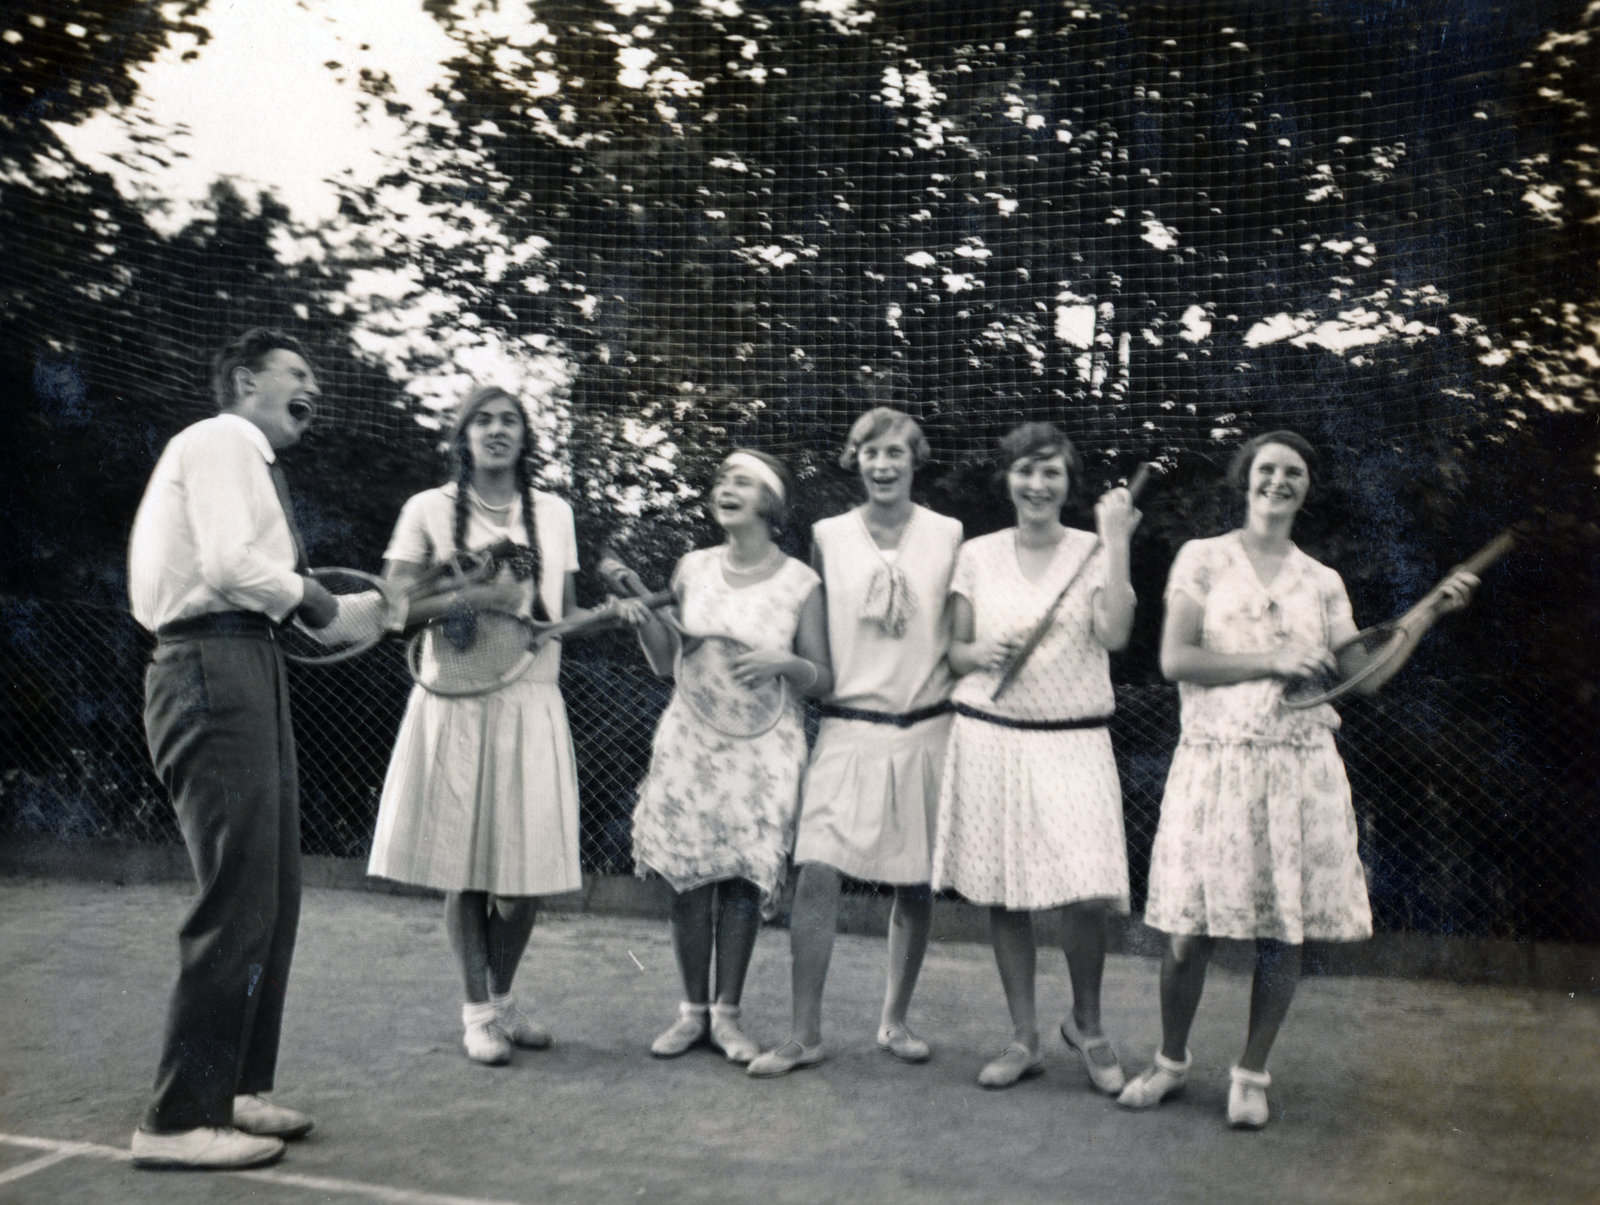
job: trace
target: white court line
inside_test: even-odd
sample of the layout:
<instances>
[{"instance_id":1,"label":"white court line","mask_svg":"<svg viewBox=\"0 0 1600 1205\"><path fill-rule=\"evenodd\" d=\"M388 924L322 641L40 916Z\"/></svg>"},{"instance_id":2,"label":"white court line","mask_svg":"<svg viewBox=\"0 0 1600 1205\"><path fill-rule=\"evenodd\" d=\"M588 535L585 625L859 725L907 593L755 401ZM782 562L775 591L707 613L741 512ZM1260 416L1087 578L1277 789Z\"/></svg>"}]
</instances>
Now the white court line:
<instances>
[{"instance_id":1,"label":"white court line","mask_svg":"<svg viewBox=\"0 0 1600 1205\"><path fill-rule=\"evenodd\" d=\"M11 1168L0 1174L0 1185L18 1180L73 1157L80 1152L70 1150L58 1150Z\"/></svg>"},{"instance_id":2,"label":"white court line","mask_svg":"<svg viewBox=\"0 0 1600 1205\"><path fill-rule=\"evenodd\" d=\"M410 1190L346 1179L306 1175L275 1169L263 1169L218 1173L291 1187L366 1197L390 1205L516 1205L520 1203ZM131 1150L85 1142L70 1142L29 1136L0 1133L0 1143L47 1151L46 1155L0 1173L0 1184L12 1182L70 1158L81 1156L119 1162L131 1162Z\"/></svg>"}]
</instances>

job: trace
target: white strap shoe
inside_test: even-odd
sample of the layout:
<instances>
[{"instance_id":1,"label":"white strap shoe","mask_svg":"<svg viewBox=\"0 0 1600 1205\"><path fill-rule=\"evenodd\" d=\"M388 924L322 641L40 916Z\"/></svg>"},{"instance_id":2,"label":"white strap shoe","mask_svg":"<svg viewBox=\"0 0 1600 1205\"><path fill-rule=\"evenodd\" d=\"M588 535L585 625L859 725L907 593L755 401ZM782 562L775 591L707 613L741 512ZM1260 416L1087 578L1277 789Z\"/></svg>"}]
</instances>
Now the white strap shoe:
<instances>
[{"instance_id":1,"label":"white strap shoe","mask_svg":"<svg viewBox=\"0 0 1600 1205\"><path fill-rule=\"evenodd\" d=\"M683 1002L679 1006L679 1019L652 1042L651 1051L655 1057L670 1058L681 1056L704 1039L707 1033L709 1005Z\"/></svg>"},{"instance_id":2,"label":"white strap shoe","mask_svg":"<svg viewBox=\"0 0 1600 1205\"><path fill-rule=\"evenodd\" d=\"M1178 1063L1157 1052L1153 1064L1125 1086L1118 1098L1118 1104L1125 1108L1140 1110L1154 1108L1166 1097L1180 1090L1185 1086L1192 1061L1190 1053L1186 1050L1184 1062Z\"/></svg>"},{"instance_id":3,"label":"white strap shoe","mask_svg":"<svg viewBox=\"0 0 1600 1205\"><path fill-rule=\"evenodd\" d=\"M1228 1124L1234 1128L1259 1129L1266 1125L1270 1116L1270 1109L1265 1090L1271 1083L1270 1073L1262 1072L1252 1072L1235 1065L1230 1072L1230 1088L1227 1111Z\"/></svg>"},{"instance_id":4,"label":"white strap shoe","mask_svg":"<svg viewBox=\"0 0 1600 1205\"><path fill-rule=\"evenodd\" d=\"M761 1053L759 1045L742 1032L737 1023L741 1011L739 1006L715 1003L710 1006L710 1041L722 1051L729 1062L739 1065L747 1065Z\"/></svg>"},{"instance_id":5,"label":"white strap shoe","mask_svg":"<svg viewBox=\"0 0 1600 1205\"><path fill-rule=\"evenodd\" d=\"M494 1004L486 1002L463 1004L462 1017L465 1029L463 1043L469 1058L476 1062L487 1065L505 1065L511 1059L511 1043L498 1026Z\"/></svg>"}]
</instances>

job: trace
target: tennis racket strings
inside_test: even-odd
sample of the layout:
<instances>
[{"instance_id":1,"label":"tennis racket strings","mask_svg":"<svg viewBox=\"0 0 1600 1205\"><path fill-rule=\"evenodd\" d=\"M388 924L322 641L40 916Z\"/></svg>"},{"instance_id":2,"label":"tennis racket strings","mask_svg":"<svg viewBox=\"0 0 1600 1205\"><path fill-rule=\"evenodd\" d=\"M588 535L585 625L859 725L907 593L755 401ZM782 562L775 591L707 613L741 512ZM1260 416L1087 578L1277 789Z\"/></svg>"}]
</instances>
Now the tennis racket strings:
<instances>
[{"instance_id":1,"label":"tennis racket strings","mask_svg":"<svg viewBox=\"0 0 1600 1205\"><path fill-rule=\"evenodd\" d=\"M520 677L538 654L533 642L537 633L529 623L509 613L461 608L426 626L413 637L408 645L408 665L416 682L431 693L447 696L461 696L488 693Z\"/></svg>"},{"instance_id":2,"label":"tennis racket strings","mask_svg":"<svg viewBox=\"0 0 1600 1205\"><path fill-rule=\"evenodd\" d=\"M312 569L309 574L334 596L337 608L334 619L322 628L311 628L297 616L279 628L279 640L286 656L302 663L329 664L351 657L371 647L389 631L395 630L397 616L403 623L403 616L394 594L375 576L353 569Z\"/></svg>"},{"instance_id":3,"label":"tennis racket strings","mask_svg":"<svg viewBox=\"0 0 1600 1205\"><path fill-rule=\"evenodd\" d=\"M745 685L734 672L735 659L753 650L749 645L730 636L688 633L672 609L664 609L660 616L675 638L674 675L675 693L698 719L724 736L747 740L767 733L780 721L789 703L788 681L779 674L758 679L751 685ZM609 588L622 597L668 600L671 594L646 597L647 588L638 574L611 548L606 548L597 569Z\"/></svg>"}]
</instances>

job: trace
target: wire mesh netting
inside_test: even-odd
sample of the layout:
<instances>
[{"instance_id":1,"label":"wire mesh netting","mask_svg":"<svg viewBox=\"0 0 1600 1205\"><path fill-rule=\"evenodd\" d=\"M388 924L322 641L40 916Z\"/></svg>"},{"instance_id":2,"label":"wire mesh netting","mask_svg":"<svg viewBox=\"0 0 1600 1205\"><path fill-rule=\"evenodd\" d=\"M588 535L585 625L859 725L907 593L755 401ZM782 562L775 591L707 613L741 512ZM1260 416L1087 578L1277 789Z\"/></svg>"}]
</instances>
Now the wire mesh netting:
<instances>
[{"instance_id":1,"label":"wire mesh netting","mask_svg":"<svg viewBox=\"0 0 1600 1205\"><path fill-rule=\"evenodd\" d=\"M1535 939L1595 940L1599 840L1592 825L1577 824L1593 791L1581 762L1600 727L1594 705L1552 714L1546 702L1509 695L1494 678L1470 677L1459 680L1414 679L1396 683L1382 701L1348 705L1341 745L1353 786L1376 923L1384 929ZM127 616L114 610L11 602L0 608L0 656L6 760L0 768L0 832L119 842L180 841L169 803L151 771L143 740L141 677L149 643ZM370 847L382 779L410 685L399 648L387 645L352 663L290 671L301 769L303 849L310 853L359 859ZM568 650L561 681L578 756L582 863L589 873L631 873L630 830L635 788L647 767L654 726L672 690L638 662L579 648ZM1141 908L1163 786L1178 732L1176 693L1169 687L1120 686L1112 734L1122 780L1134 908Z\"/></svg>"}]
</instances>

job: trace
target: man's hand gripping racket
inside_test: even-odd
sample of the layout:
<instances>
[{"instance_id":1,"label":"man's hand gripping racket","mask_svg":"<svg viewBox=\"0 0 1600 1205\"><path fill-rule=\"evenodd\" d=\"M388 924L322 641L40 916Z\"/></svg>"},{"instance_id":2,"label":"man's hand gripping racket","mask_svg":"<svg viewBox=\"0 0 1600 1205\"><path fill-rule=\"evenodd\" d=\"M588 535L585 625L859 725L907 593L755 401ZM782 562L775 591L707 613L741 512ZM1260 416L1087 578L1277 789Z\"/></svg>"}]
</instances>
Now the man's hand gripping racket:
<instances>
[{"instance_id":1,"label":"man's hand gripping racket","mask_svg":"<svg viewBox=\"0 0 1600 1205\"><path fill-rule=\"evenodd\" d=\"M733 638L715 634L693 634L685 630L677 615L661 603L672 601L672 595L649 595L642 579L609 548L602 555L597 571L610 588L622 597L637 599L655 610L672 635L675 649L673 674L678 694L699 719L727 737L750 738L762 735L775 726L788 706L788 679L765 668L766 653Z\"/></svg>"},{"instance_id":2,"label":"man's hand gripping racket","mask_svg":"<svg viewBox=\"0 0 1600 1205\"><path fill-rule=\"evenodd\" d=\"M1283 705L1292 710L1307 709L1353 693L1372 693L1397 672L1438 617L1465 606L1484 571L1514 546L1514 536L1509 528L1448 574L1413 607L1395 620L1368 628L1336 646L1319 667L1307 666L1309 672L1292 677L1284 690Z\"/></svg>"},{"instance_id":3,"label":"man's hand gripping racket","mask_svg":"<svg viewBox=\"0 0 1600 1205\"><path fill-rule=\"evenodd\" d=\"M400 633L405 629L411 602L439 590L446 581L453 587L488 579L499 561L517 547L508 540L482 550L461 553L423 572L416 581L403 588L372 574L346 568L316 568L306 574L333 595L338 609L329 624L311 628L298 615L282 626L279 636L286 658L304 665L331 665L351 658L372 648L387 635Z\"/></svg>"}]
</instances>

